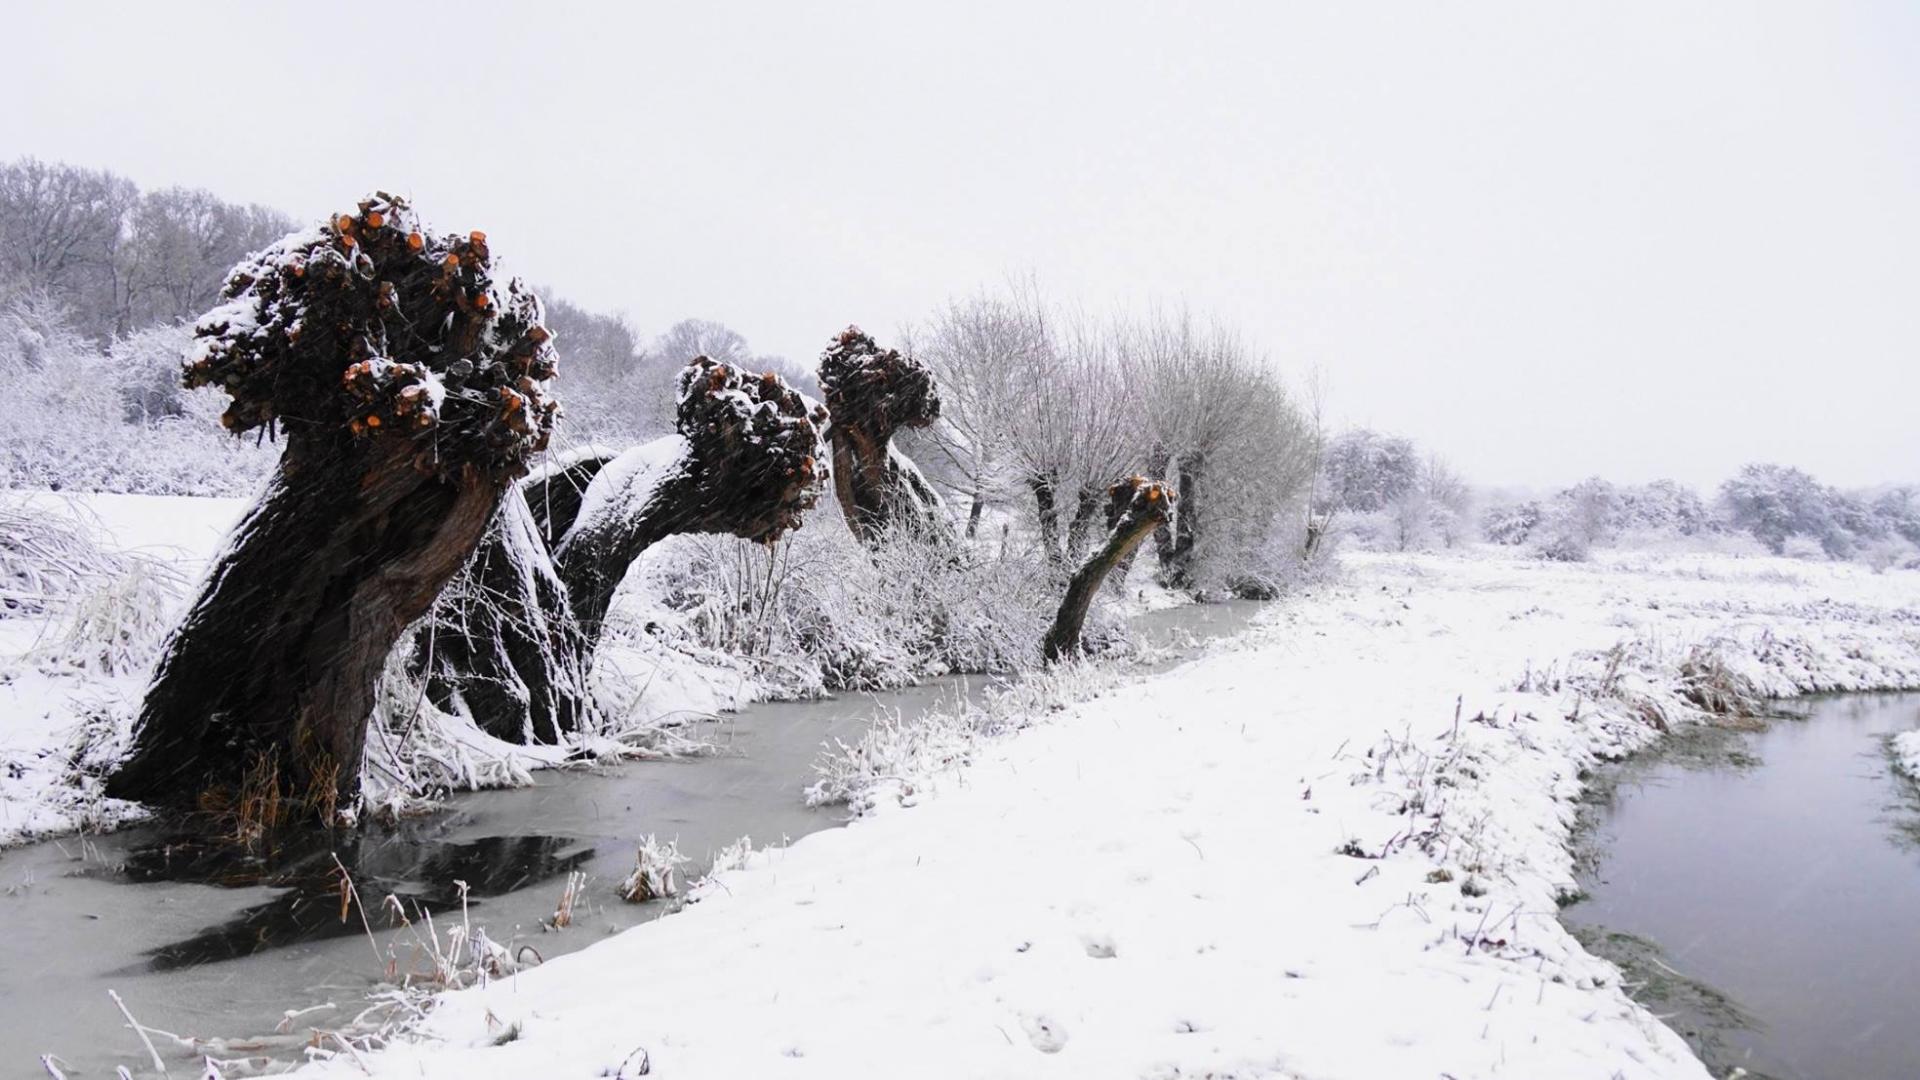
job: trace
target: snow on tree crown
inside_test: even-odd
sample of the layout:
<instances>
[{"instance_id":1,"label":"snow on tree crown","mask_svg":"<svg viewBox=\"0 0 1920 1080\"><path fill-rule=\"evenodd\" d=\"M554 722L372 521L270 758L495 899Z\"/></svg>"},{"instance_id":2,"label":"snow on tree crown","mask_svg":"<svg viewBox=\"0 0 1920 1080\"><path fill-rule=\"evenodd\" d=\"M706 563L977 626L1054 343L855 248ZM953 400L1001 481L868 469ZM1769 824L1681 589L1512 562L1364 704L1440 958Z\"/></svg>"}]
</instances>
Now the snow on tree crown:
<instances>
[{"instance_id":1,"label":"snow on tree crown","mask_svg":"<svg viewBox=\"0 0 1920 1080\"><path fill-rule=\"evenodd\" d=\"M221 422L235 433L275 424L300 433L345 432L356 440L408 439L418 447L413 464L423 472L447 477L471 467L497 479L521 475L529 455L545 448L557 407L548 390L557 363L539 299L517 279L496 282L484 233L431 235L405 200L378 192L349 213L286 237L234 268L223 289L226 302L199 319L183 371L187 387L220 386L233 398Z\"/></svg>"},{"instance_id":2,"label":"snow on tree crown","mask_svg":"<svg viewBox=\"0 0 1920 1080\"><path fill-rule=\"evenodd\" d=\"M815 505L829 473L820 446L824 415L773 372L757 374L699 355L683 368L678 379L677 429L718 481L708 484L710 505L702 509L725 531L754 540L769 541L800 525L804 512Z\"/></svg>"},{"instance_id":3,"label":"snow on tree crown","mask_svg":"<svg viewBox=\"0 0 1920 1080\"><path fill-rule=\"evenodd\" d=\"M1176 494L1170 486L1162 482L1135 475L1110 486L1107 520L1110 529L1127 527L1147 519L1163 523L1169 520Z\"/></svg>"},{"instance_id":4,"label":"snow on tree crown","mask_svg":"<svg viewBox=\"0 0 1920 1080\"><path fill-rule=\"evenodd\" d=\"M884 350L857 326L848 326L822 354L818 374L829 411L837 422L864 426L879 425L884 436L901 427L924 427L940 417L941 402L930 371L924 364L891 348Z\"/></svg>"}]
</instances>

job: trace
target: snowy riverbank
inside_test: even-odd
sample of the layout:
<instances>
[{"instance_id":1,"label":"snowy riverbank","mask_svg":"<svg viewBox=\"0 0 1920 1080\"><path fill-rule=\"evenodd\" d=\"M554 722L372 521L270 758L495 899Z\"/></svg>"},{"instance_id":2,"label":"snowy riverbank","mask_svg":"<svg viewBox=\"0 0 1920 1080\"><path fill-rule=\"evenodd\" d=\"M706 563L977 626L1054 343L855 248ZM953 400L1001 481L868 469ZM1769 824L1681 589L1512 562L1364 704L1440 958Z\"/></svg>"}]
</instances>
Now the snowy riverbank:
<instances>
[{"instance_id":1,"label":"snowy riverbank","mask_svg":"<svg viewBox=\"0 0 1920 1080\"><path fill-rule=\"evenodd\" d=\"M1895 767L1916 782L1920 784L1920 730L1903 733L1894 737L1892 743Z\"/></svg>"},{"instance_id":2,"label":"snowy riverbank","mask_svg":"<svg viewBox=\"0 0 1920 1080\"><path fill-rule=\"evenodd\" d=\"M121 757L161 642L189 605L229 530L250 505L250 499L0 491L0 512L13 535L0 550L0 847L79 830L103 830L143 816L142 808L101 795L101 776ZM470 722L423 708L416 686L404 677L388 679L392 707L377 714L370 736L367 788L371 804L405 804L408 787L457 790L525 784L534 770L588 757L615 758L673 744L673 729L689 719L715 715L777 694L751 665L734 656L698 645L680 613L661 608L643 564L635 586L623 591L595 674L596 692L604 710L605 730L567 746L520 746L489 737ZM396 724L412 734L400 739L382 729Z\"/></svg>"},{"instance_id":3,"label":"snowy riverbank","mask_svg":"<svg viewBox=\"0 0 1920 1080\"><path fill-rule=\"evenodd\" d=\"M936 613L966 628L955 657L935 656L906 638L926 628L898 615L925 597L875 595L870 587L887 580L918 581L915 567L875 569L826 506L816 529L799 535L771 564L754 562L730 538L673 536L642 556L614 603L592 674L601 727L555 747L507 743L427 704L402 652L393 657L370 731L363 789L372 812L416 810L442 793L524 785L541 768L691 749L679 733L689 723L761 701L811 697L843 683L870 689L895 688L957 670L1001 670L1017 650L1037 655L1048 584L1021 582L1019 563L993 563L948 590L978 589ZM143 816L141 807L102 796L102 779L122 755L160 644L184 611L248 499L0 491L0 781L0 848L68 832L109 829ZM784 585L789 595L801 583L827 585L802 602L812 655L772 629L773 617L741 618ZM1144 559L1123 601L1103 596L1094 621L1112 627L1126 617L1190 602L1151 583ZM1028 609L1013 618L1000 602L1017 593Z\"/></svg>"},{"instance_id":4,"label":"snowy riverbank","mask_svg":"<svg viewBox=\"0 0 1920 1080\"><path fill-rule=\"evenodd\" d=\"M1593 565L1561 566L1482 553L1469 556L1352 557L1346 582L1279 604L1265 626L1209 658L1062 711L1016 735L970 747L971 767L877 783L862 821L748 859L684 912L488 987L449 996L425 1024L429 1041L399 1045L369 1060L377 1073L401 1076L634 1076L643 1057L660 1076L1561 1076L1704 1077L1680 1040L1622 993L1614 969L1583 952L1555 920L1556 898L1574 886L1567 841L1583 769L1655 739L1660 729L1755 695L1920 685L1920 574L1774 559L1619 554ZM359 1076L361 1066L342 1058L321 1071Z\"/></svg>"}]
</instances>

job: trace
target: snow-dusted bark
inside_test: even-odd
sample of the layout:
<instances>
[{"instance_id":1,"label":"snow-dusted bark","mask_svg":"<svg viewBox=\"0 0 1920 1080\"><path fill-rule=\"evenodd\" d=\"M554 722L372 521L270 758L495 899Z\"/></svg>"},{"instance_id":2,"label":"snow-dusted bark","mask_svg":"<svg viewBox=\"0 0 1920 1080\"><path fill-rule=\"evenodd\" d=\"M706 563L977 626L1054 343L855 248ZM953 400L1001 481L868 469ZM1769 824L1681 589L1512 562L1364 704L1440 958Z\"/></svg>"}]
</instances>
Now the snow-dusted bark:
<instances>
[{"instance_id":1,"label":"snow-dusted bark","mask_svg":"<svg viewBox=\"0 0 1920 1080\"><path fill-rule=\"evenodd\" d=\"M818 374L831 420L828 437L832 445L836 493L851 530L864 542L873 543L891 527L912 527L940 536L947 528L941 499L914 464L890 442L899 429L924 427L940 417L941 402L927 366L893 349L882 350L873 339L855 326L848 326L821 356Z\"/></svg>"},{"instance_id":2,"label":"snow-dusted bark","mask_svg":"<svg viewBox=\"0 0 1920 1080\"><path fill-rule=\"evenodd\" d=\"M518 487L531 511L542 543L550 548L571 528L577 517L587 490L595 476L621 453L620 449L602 446L590 446L561 456L529 475Z\"/></svg>"},{"instance_id":3,"label":"snow-dusted bark","mask_svg":"<svg viewBox=\"0 0 1920 1080\"><path fill-rule=\"evenodd\" d=\"M108 784L115 797L271 819L284 802L325 811L355 796L368 716L387 654L473 553L508 486L546 441L556 406L546 393L555 366L538 299L516 281L496 282L484 234L430 236L405 201L379 194L323 225L289 236L236 268L225 288L227 302L200 320L185 372L188 386L220 385L233 397L222 422L232 431L279 430L287 445L269 490L235 530L194 606L170 640L142 709L132 754Z\"/></svg>"},{"instance_id":4,"label":"snow-dusted bark","mask_svg":"<svg viewBox=\"0 0 1920 1080\"><path fill-rule=\"evenodd\" d=\"M594 447L553 463L518 485L472 563L439 604L415 645L426 671L428 697L444 709L465 715L495 737L512 741L554 743L586 725L594 712L587 679L608 606L632 563L650 545L677 532L723 532L763 541L797 526L824 483L818 425L804 398L774 375L756 375L701 357L682 370L678 406L680 432L619 453Z\"/></svg>"},{"instance_id":5,"label":"snow-dusted bark","mask_svg":"<svg viewBox=\"0 0 1920 1080\"><path fill-rule=\"evenodd\" d=\"M1180 457L1176 473L1180 503L1179 510L1160 532L1157 549L1162 577L1170 587L1190 590L1195 584L1195 546L1200 530L1201 486L1206 473L1206 459L1203 453L1189 453Z\"/></svg>"},{"instance_id":6,"label":"snow-dusted bark","mask_svg":"<svg viewBox=\"0 0 1920 1080\"><path fill-rule=\"evenodd\" d=\"M1053 623L1043 642L1043 656L1050 663L1081 652L1081 634L1090 603L1111 570L1134 552L1143 540L1167 520L1175 500L1171 489L1163 483L1136 476L1113 485L1108 492L1108 535L1106 541L1072 576Z\"/></svg>"},{"instance_id":7,"label":"snow-dusted bark","mask_svg":"<svg viewBox=\"0 0 1920 1080\"><path fill-rule=\"evenodd\" d=\"M524 484L519 492L506 497L471 563L441 597L428 622L416 635L415 656L425 675L427 697L442 711L466 716L494 737L521 743L559 743L565 734L588 726L594 709L587 682L588 649L570 608L566 586L557 574Z\"/></svg>"},{"instance_id":8,"label":"snow-dusted bark","mask_svg":"<svg viewBox=\"0 0 1920 1080\"><path fill-rule=\"evenodd\" d=\"M821 461L820 414L774 374L755 375L699 356L681 372L677 422L680 433L625 452L602 466L586 489L572 524L554 545L555 564L568 589L574 613L590 643L597 641L614 593L634 560L648 547L670 535L694 532L723 533L766 542L801 524L803 513L814 505L829 471Z\"/></svg>"}]
</instances>

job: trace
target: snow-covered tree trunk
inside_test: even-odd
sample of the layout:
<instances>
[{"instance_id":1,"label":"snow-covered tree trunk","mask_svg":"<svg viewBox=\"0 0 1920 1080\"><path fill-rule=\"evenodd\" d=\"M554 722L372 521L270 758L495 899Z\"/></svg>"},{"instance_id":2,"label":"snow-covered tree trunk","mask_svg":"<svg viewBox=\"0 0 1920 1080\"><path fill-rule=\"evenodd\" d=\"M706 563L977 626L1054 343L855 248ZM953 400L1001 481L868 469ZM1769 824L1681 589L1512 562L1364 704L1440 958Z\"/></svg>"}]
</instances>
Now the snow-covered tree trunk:
<instances>
[{"instance_id":1,"label":"snow-covered tree trunk","mask_svg":"<svg viewBox=\"0 0 1920 1080\"><path fill-rule=\"evenodd\" d=\"M519 483L503 503L473 559L444 593L414 637L414 671L426 680L426 698L443 711L467 717L491 736L519 743L558 743L569 733L592 726L593 701L587 680L591 650L573 614L568 591L553 564L551 547L574 523L590 482L616 455L613 451L593 448L551 464Z\"/></svg>"},{"instance_id":2,"label":"snow-covered tree trunk","mask_svg":"<svg viewBox=\"0 0 1920 1080\"><path fill-rule=\"evenodd\" d=\"M589 649L571 610L568 591L554 567L525 487L504 499L479 551L439 602L427 624L416 635L415 660L426 680L427 699L443 711L466 716L492 736L517 743L559 743L566 734L588 727L594 709L587 681Z\"/></svg>"},{"instance_id":3,"label":"snow-covered tree trunk","mask_svg":"<svg viewBox=\"0 0 1920 1080\"><path fill-rule=\"evenodd\" d=\"M1115 485L1108 491L1109 531L1106 541L1073 575L1041 649L1048 664L1081 653L1081 636L1089 606L1111 570L1139 547L1140 543L1166 520L1175 497L1165 484L1134 476Z\"/></svg>"},{"instance_id":4,"label":"snow-covered tree trunk","mask_svg":"<svg viewBox=\"0 0 1920 1080\"><path fill-rule=\"evenodd\" d=\"M285 431L286 449L269 490L238 527L183 624L172 635L142 708L132 753L107 784L113 796L232 815L261 826L296 808L329 816L355 798L367 723L388 652L473 554L508 487L546 441L556 406L545 396L554 363L538 300L516 282L495 284L484 235L428 237L404 201L381 194L322 226L289 236L237 268L225 286L226 303L201 319L185 373L188 386L222 385L233 398L222 423L237 433L265 426Z\"/></svg>"},{"instance_id":5,"label":"snow-covered tree trunk","mask_svg":"<svg viewBox=\"0 0 1920 1080\"><path fill-rule=\"evenodd\" d=\"M520 483L519 488L532 514L541 540L550 548L573 526L591 481L620 453L616 450L597 447L570 455L564 460L539 471Z\"/></svg>"},{"instance_id":6,"label":"snow-covered tree trunk","mask_svg":"<svg viewBox=\"0 0 1920 1080\"><path fill-rule=\"evenodd\" d=\"M1099 486L1086 485L1081 487L1076 495L1074 512L1069 523L1065 556L1067 562L1077 562L1085 557L1094 529L1094 521L1106 499L1107 491Z\"/></svg>"},{"instance_id":7,"label":"snow-covered tree trunk","mask_svg":"<svg viewBox=\"0 0 1920 1080\"><path fill-rule=\"evenodd\" d=\"M820 462L822 415L774 374L755 375L699 356L681 372L677 434L625 452L602 466L586 489L574 520L554 548L555 565L567 588L573 612L591 648L600 638L613 596L634 561L651 545L679 533L723 533L767 542L800 525L804 512L815 504L828 471Z\"/></svg>"},{"instance_id":8,"label":"snow-covered tree trunk","mask_svg":"<svg viewBox=\"0 0 1920 1080\"><path fill-rule=\"evenodd\" d=\"M1057 567L1062 566L1059 511L1055 484L1046 476L1034 476L1029 479L1029 485L1034 497L1037 524L1042 551L1049 563Z\"/></svg>"},{"instance_id":9,"label":"snow-covered tree trunk","mask_svg":"<svg viewBox=\"0 0 1920 1080\"><path fill-rule=\"evenodd\" d=\"M1180 456L1177 465L1179 504L1170 521L1161 531L1157 549L1162 580L1169 588L1188 589L1196 585L1195 564L1196 547L1202 528L1199 493L1205 470L1205 460L1202 454L1190 453Z\"/></svg>"},{"instance_id":10,"label":"snow-covered tree trunk","mask_svg":"<svg viewBox=\"0 0 1920 1080\"><path fill-rule=\"evenodd\" d=\"M857 327L849 326L822 355L818 374L831 420L828 436L832 447L836 493L851 530L863 543L874 544L893 527L915 528L933 536L944 536L947 529L941 499L910 459L891 444L898 430L927 426L940 416L940 399L925 365L892 349L885 350Z\"/></svg>"},{"instance_id":11,"label":"snow-covered tree trunk","mask_svg":"<svg viewBox=\"0 0 1920 1080\"><path fill-rule=\"evenodd\" d=\"M429 698L441 707L467 716L488 733L510 741L555 743L585 725L594 713L587 679L614 595L634 561L651 545L678 532L720 532L765 541L799 525L802 513L816 502L823 479L818 415L811 415L805 399L774 375L755 375L700 356L680 374L679 433L616 454L595 449L550 467L519 485L461 582L451 589L415 646L427 669Z\"/></svg>"}]
</instances>

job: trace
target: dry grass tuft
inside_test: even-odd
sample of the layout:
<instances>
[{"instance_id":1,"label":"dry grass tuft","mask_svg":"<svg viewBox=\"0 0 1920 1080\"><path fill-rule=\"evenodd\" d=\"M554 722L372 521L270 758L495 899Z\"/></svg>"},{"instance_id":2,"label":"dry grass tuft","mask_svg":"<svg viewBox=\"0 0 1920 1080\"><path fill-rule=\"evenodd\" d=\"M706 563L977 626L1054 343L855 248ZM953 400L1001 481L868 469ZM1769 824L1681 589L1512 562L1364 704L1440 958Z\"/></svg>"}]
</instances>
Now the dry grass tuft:
<instances>
[{"instance_id":1,"label":"dry grass tuft","mask_svg":"<svg viewBox=\"0 0 1920 1080\"><path fill-rule=\"evenodd\" d=\"M689 860L679 852L676 841L659 841L652 833L642 840L637 854L636 867L620 885L619 893L627 902L639 903L676 896L679 892L677 872Z\"/></svg>"}]
</instances>

